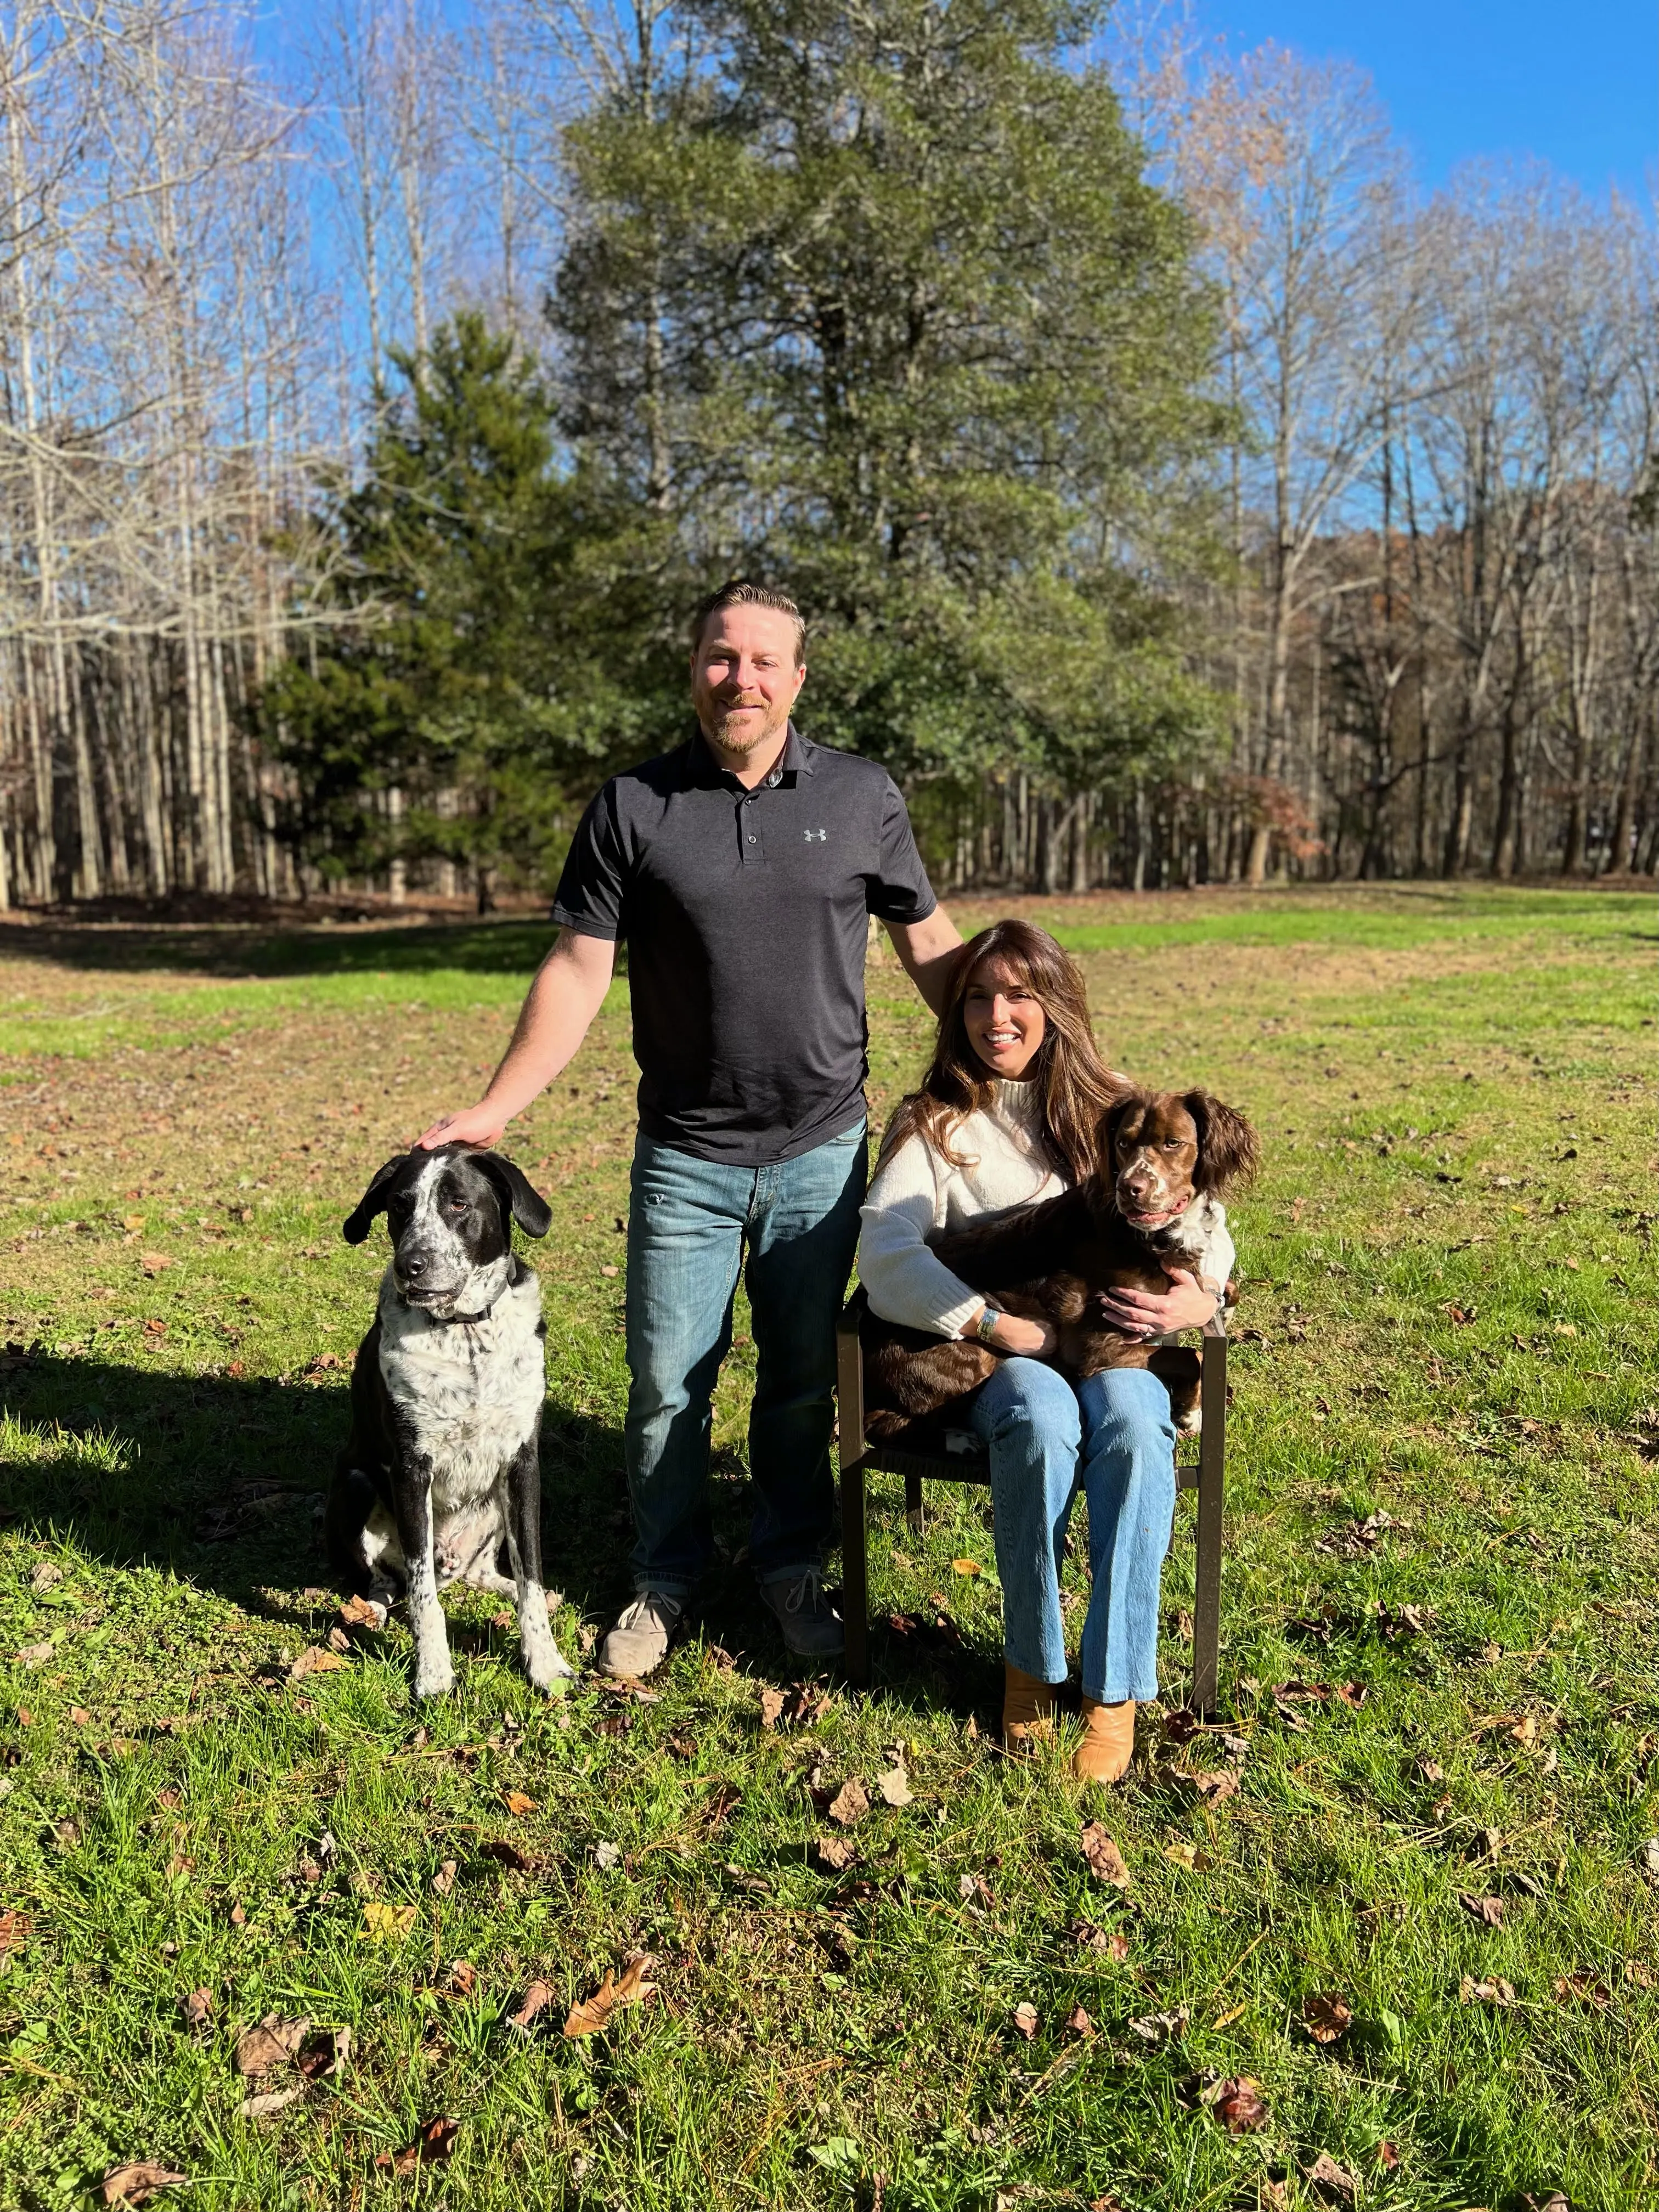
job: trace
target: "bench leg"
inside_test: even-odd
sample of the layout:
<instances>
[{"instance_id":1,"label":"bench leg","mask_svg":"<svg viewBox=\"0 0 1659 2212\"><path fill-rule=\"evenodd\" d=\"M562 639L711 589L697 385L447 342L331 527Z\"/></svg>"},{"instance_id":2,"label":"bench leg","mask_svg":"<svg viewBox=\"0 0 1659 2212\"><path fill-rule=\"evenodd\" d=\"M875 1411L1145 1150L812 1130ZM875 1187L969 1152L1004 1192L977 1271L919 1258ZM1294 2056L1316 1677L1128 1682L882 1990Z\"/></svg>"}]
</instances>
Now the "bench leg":
<instances>
[{"instance_id":1,"label":"bench leg","mask_svg":"<svg viewBox=\"0 0 1659 2212\"><path fill-rule=\"evenodd\" d=\"M921 1478L911 1472L905 1476L906 1511L910 1527L919 1535L923 1533L924 1519Z\"/></svg>"},{"instance_id":2,"label":"bench leg","mask_svg":"<svg viewBox=\"0 0 1659 2212\"><path fill-rule=\"evenodd\" d=\"M1224 1337L1206 1337L1203 1348L1194 1631L1193 1709L1206 1715L1216 1708L1218 1690L1221 1571L1222 1568L1226 1399L1226 1347Z\"/></svg>"},{"instance_id":3,"label":"bench leg","mask_svg":"<svg viewBox=\"0 0 1659 2212\"><path fill-rule=\"evenodd\" d=\"M841 1491L844 1647L843 1671L849 1683L866 1687L870 1681L868 1567L867 1563L866 1474L861 1465L842 1468L840 1478Z\"/></svg>"}]
</instances>

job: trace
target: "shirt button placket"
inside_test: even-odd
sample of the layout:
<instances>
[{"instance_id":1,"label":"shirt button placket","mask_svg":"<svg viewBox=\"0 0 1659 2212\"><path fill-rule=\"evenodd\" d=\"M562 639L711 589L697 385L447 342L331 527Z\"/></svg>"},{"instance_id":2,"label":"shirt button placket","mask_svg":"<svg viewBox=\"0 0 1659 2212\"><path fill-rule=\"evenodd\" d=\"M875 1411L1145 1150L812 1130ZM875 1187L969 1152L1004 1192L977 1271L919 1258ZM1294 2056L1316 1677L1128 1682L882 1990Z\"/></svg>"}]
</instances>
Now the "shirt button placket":
<instances>
[{"instance_id":1,"label":"shirt button placket","mask_svg":"<svg viewBox=\"0 0 1659 2212\"><path fill-rule=\"evenodd\" d=\"M738 817L743 862L744 866L757 865L763 857L758 817L753 811L753 793L749 793L739 802Z\"/></svg>"}]
</instances>

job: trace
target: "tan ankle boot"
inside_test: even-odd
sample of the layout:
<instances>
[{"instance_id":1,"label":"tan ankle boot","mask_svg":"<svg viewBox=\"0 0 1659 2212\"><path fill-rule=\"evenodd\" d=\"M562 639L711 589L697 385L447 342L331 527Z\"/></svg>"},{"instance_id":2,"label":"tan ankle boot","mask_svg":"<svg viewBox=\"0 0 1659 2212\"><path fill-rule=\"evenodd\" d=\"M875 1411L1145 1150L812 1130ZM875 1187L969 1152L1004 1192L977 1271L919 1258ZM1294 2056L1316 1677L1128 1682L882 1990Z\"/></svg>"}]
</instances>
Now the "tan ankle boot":
<instances>
[{"instance_id":1,"label":"tan ankle boot","mask_svg":"<svg viewBox=\"0 0 1659 2212\"><path fill-rule=\"evenodd\" d=\"M1006 1662L1002 1733L1004 1746L1012 1752L1032 1749L1036 1740L1053 1734L1053 1715L1059 1687L1024 1672L1011 1662Z\"/></svg>"},{"instance_id":2,"label":"tan ankle boot","mask_svg":"<svg viewBox=\"0 0 1659 2212\"><path fill-rule=\"evenodd\" d=\"M1122 1778L1132 1762L1134 1745L1135 1703L1132 1700L1105 1705L1085 1694L1080 1704L1085 1733L1073 1759L1073 1771L1081 1778L1111 1784Z\"/></svg>"}]
</instances>

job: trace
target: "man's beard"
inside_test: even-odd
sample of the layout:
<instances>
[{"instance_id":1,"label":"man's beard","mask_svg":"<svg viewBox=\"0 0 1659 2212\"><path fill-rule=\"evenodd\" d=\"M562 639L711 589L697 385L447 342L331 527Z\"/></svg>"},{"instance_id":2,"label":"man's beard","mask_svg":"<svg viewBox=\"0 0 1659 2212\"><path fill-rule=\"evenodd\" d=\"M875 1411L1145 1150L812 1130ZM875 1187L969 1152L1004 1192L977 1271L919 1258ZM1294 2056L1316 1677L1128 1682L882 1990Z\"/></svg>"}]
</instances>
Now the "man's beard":
<instances>
[{"instance_id":1,"label":"man's beard","mask_svg":"<svg viewBox=\"0 0 1659 2212\"><path fill-rule=\"evenodd\" d=\"M787 704L777 704L769 710L763 704L758 722L754 719L752 708L747 711L712 702L706 732L729 751L744 756L786 732L790 713Z\"/></svg>"}]
</instances>

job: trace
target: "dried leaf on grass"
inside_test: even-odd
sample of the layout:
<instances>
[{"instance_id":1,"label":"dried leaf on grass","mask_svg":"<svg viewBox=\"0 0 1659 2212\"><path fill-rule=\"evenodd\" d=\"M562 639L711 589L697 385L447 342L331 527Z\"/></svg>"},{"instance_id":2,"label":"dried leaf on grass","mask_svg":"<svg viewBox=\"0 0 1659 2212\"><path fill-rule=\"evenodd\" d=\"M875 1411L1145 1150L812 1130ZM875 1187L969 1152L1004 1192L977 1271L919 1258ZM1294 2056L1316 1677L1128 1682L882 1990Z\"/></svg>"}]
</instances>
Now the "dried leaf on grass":
<instances>
[{"instance_id":1,"label":"dried leaf on grass","mask_svg":"<svg viewBox=\"0 0 1659 2212\"><path fill-rule=\"evenodd\" d=\"M1029 2041L1035 2038L1039 2024L1039 2018L1036 2007L1028 2001L1023 2001L1014 2007L1012 2016L1014 2026L1019 2033Z\"/></svg>"},{"instance_id":2,"label":"dried leaf on grass","mask_svg":"<svg viewBox=\"0 0 1659 2212\"><path fill-rule=\"evenodd\" d=\"M353 1595L342 1602L338 1608L337 1620L343 1626L380 1630L385 1626L387 1617L386 1607L378 1601Z\"/></svg>"},{"instance_id":3,"label":"dried leaf on grass","mask_svg":"<svg viewBox=\"0 0 1659 2212\"><path fill-rule=\"evenodd\" d=\"M970 1578L978 1577L983 1572L981 1565L970 1558L954 1559L951 1564L953 1572L959 1576Z\"/></svg>"},{"instance_id":4,"label":"dried leaf on grass","mask_svg":"<svg viewBox=\"0 0 1659 2212\"><path fill-rule=\"evenodd\" d=\"M1098 1880L1124 1891L1131 1887L1131 1874L1115 1842L1098 1821L1091 1821L1084 1826L1079 1837L1080 1848L1091 1874Z\"/></svg>"},{"instance_id":5,"label":"dried leaf on grass","mask_svg":"<svg viewBox=\"0 0 1659 2212\"><path fill-rule=\"evenodd\" d=\"M458 1871L457 1862L447 1859L434 1875L430 1886L434 1893L441 1898L448 1896L453 1888Z\"/></svg>"},{"instance_id":6,"label":"dried leaf on grass","mask_svg":"<svg viewBox=\"0 0 1659 2212\"><path fill-rule=\"evenodd\" d=\"M1157 2013L1130 2019L1127 2024L1130 2033L1152 2044L1160 2044L1175 2039L1184 2033L1189 2019L1188 2008L1183 2006L1174 2010Z\"/></svg>"},{"instance_id":7,"label":"dried leaf on grass","mask_svg":"<svg viewBox=\"0 0 1659 2212\"><path fill-rule=\"evenodd\" d=\"M1261 2083L1251 2076L1238 2076L1224 2079L1212 2107L1217 2118L1230 2133L1237 2135L1265 2128L1270 2114Z\"/></svg>"},{"instance_id":8,"label":"dried leaf on grass","mask_svg":"<svg viewBox=\"0 0 1659 2212\"><path fill-rule=\"evenodd\" d=\"M828 1817L842 1826L850 1828L862 1820L869 1811L869 1798L858 1778L851 1778L844 1784L827 1807Z\"/></svg>"},{"instance_id":9,"label":"dried leaf on grass","mask_svg":"<svg viewBox=\"0 0 1659 2212\"><path fill-rule=\"evenodd\" d=\"M1516 2000L1513 1985L1502 1977L1493 1977L1477 1980L1465 1974L1460 1984L1460 2000L1464 2002L1481 2002L1504 2007L1513 2006Z\"/></svg>"},{"instance_id":10,"label":"dried leaf on grass","mask_svg":"<svg viewBox=\"0 0 1659 2212\"><path fill-rule=\"evenodd\" d=\"M353 2045L353 2033L348 2025L334 2028L313 2031L302 2045L296 2059L297 2069L307 2082L327 2078L338 2079L344 2076Z\"/></svg>"},{"instance_id":11,"label":"dried leaf on grass","mask_svg":"<svg viewBox=\"0 0 1659 2212\"><path fill-rule=\"evenodd\" d=\"M500 1839L490 1839L479 1845L480 1856L516 1872L532 1872L538 1863L537 1860L510 1842Z\"/></svg>"},{"instance_id":12,"label":"dried leaf on grass","mask_svg":"<svg viewBox=\"0 0 1659 2212\"><path fill-rule=\"evenodd\" d=\"M1302 2007L1303 2024L1312 2040L1321 2045L1328 2045L1345 2033L1352 2024L1353 2016L1350 2008L1340 1997L1320 1995L1304 1996Z\"/></svg>"},{"instance_id":13,"label":"dried leaf on grass","mask_svg":"<svg viewBox=\"0 0 1659 2212\"><path fill-rule=\"evenodd\" d=\"M1480 1897L1467 1893L1459 1893L1458 1900L1462 1907L1473 1917L1486 1926L1498 1928L1504 1923L1504 1901L1496 1894Z\"/></svg>"},{"instance_id":14,"label":"dried leaf on grass","mask_svg":"<svg viewBox=\"0 0 1659 2212\"><path fill-rule=\"evenodd\" d=\"M1068 2033L1085 2040L1092 2039L1096 2033L1094 2023L1085 2008L1079 2003L1075 2005L1066 2017L1065 2027Z\"/></svg>"},{"instance_id":15,"label":"dried leaf on grass","mask_svg":"<svg viewBox=\"0 0 1659 2212\"><path fill-rule=\"evenodd\" d=\"M305 2084L301 2082L278 2090L258 2092L243 2099L237 2108L240 2116L248 2119L267 2117L290 2106L305 2094Z\"/></svg>"},{"instance_id":16,"label":"dried leaf on grass","mask_svg":"<svg viewBox=\"0 0 1659 2212\"><path fill-rule=\"evenodd\" d=\"M1220 1804L1239 1790L1240 1782L1237 1773L1224 1770L1194 1771L1180 1775L1179 1778L1195 1790L1200 1796L1212 1805Z\"/></svg>"},{"instance_id":17,"label":"dried leaf on grass","mask_svg":"<svg viewBox=\"0 0 1659 2212\"><path fill-rule=\"evenodd\" d=\"M521 1790L507 1790L502 1794L507 1811L516 1817L521 1817L537 1809L538 1801Z\"/></svg>"},{"instance_id":18,"label":"dried leaf on grass","mask_svg":"<svg viewBox=\"0 0 1659 2212\"><path fill-rule=\"evenodd\" d=\"M391 2171L395 2176L406 2177L415 2172L423 2163L446 2161L452 2157L459 2131L459 2122L442 2118L431 2119L422 2125L415 2139L396 2153L380 2153L375 2160L376 2168Z\"/></svg>"},{"instance_id":19,"label":"dried leaf on grass","mask_svg":"<svg viewBox=\"0 0 1659 2212\"><path fill-rule=\"evenodd\" d=\"M538 1978L531 1982L520 2003L507 2016L509 2025L520 2029L527 2029L539 2014L556 2000L556 1991L550 1984Z\"/></svg>"},{"instance_id":20,"label":"dried leaf on grass","mask_svg":"<svg viewBox=\"0 0 1659 2212\"><path fill-rule=\"evenodd\" d=\"M1212 1870L1217 1863L1212 1856L1188 1841L1175 1841L1164 1846L1162 1854L1168 1861L1188 1871L1203 1872Z\"/></svg>"},{"instance_id":21,"label":"dried leaf on grass","mask_svg":"<svg viewBox=\"0 0 1659 2212\"><path fill-rule=\"evenodd\" d=\"M1357 2201L1358 2184L1356 2178L1327 2153L1322 2152L1311 2165L1304 2169L1304 2178L1314 2189L1332 2198L1351 2203Z\"/></svg>"},{"instance_id":22,"label":"dried leaf on grass","mask_svg":"<svg viewBox=\"0 0 1659 2212\"><path fill-rule=\"evenodd\" d=\"M763 1687L759 1697L763 1726L769 1729L815 1727L829 1710L833 1700L829 1692L802 1684L787 1692L774 1687Z\"/></svg>"},{"instance_id":23,"label":"dried leaf on grass","mask_svg":"<svg viewBox=\"0 0 1659 2212\"><path fill-rule=\"evenodd\" d=\"M883 1799L888 1806L897 1808L913 1802L913 1795L909 1788L907 1771L902 1765L896 1765L878 1776L877 1786Z\"/></svg>"},{"instance_id":24,"label":"dried leaf on grass","mask_svg":"<svg viewBox=\"0 0 1659 2212\"><path fill-rule=\"evenodd\" d=\"M137 2161L110 2171L103 2179L101 2188L103 2203L106 2206L142 2206L161 2191L186 2184L187 2176L152 2161Z\"/></svg>"},{"instance_id":25,"label":"dried leaf on grass","mask_svg":"<svg viewBox=\"0 0 1659 2212\"><path fill-rule=\"evenodd\" d=\"M290 1682L301 1680L313 1674L341 1670L349 1666L349 1659L340 1652L324 1646L314 1646L301 1651L289 1668L288 1678Z\"/></svg>"},{"instance_id":26,"label":"dried leaf on grass","mask_svg":"<svg viewBox=\"0 0 1659 2212\"><path fill-rule=\"evenodd\" d=\"M848 1838L821 1837L815 1839L813 1847L815 1858L822 1871L843 1874L855 1863L857 1856L856 1845Z\"/></svg>"},{"instance_id":27,"label":"dried leaf on grass","mask_svg":"<svg viewBox=\"0 0 1659 2212\"><path fill-rule=\"evenodd\" d=\"M21 1950L26 1943L32 1927L31 1917L27 1911L9 1910L0 1913L0 1958L14 1950Z\"/></svg>"},{"instance_id":28,"label":"dried leaf on grass","mask_svg":"<svg viewBox=\"0 0 1659 2212\"><path fill-rule=\"evenodd\" d=\"M201 2030L210 2024L214 2009L214 1999L210 1989L203 1987L181 1996L179 2004L185 2028L192 2033Z\"/></svg>"},{"instance_id":29,"label":"dried leaf on grass","mask_svg":"<svg viewBox=\"0 0 1659 2212\"><path fill-rule=\"evenodd\" d=\"M595 1995L574 2007L564 2022L563 2033L566 2038L574 2039L602 2032L608 2027L614 2013L622 2008L645 2001L653 1993L656 1985L644 1978L655 1961L653 1955L644 1951L629 1954L620 1979L608 1970Z\"/></svg>"},{"instance_id":30,"label":"dried leaf on grass","mask_svg":"<svg viewBox=\"0 0 1659 2212\"><path fill-rule=\"evenodd\" d=\"M274 2013L267 2014L258 2025L244 2032L235 2045L233 2063L235 2071L246 2077L257 2077L294 2059L311 2027L311 2018L284 2019Z\"/></svg>"}]
</instances>

